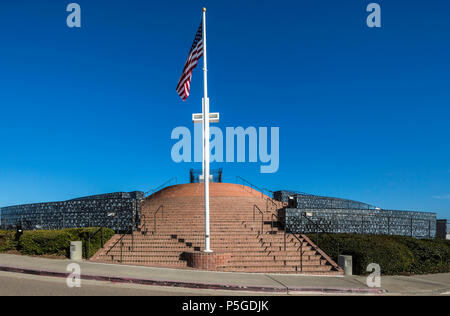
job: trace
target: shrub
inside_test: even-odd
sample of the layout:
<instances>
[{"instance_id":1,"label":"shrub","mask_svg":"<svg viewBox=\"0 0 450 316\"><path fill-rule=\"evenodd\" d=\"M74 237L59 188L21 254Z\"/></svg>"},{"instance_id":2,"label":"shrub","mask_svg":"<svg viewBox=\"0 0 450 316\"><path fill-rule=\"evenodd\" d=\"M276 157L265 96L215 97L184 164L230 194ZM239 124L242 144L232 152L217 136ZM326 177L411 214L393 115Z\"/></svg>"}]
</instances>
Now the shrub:
<instances>
[{"instance_id":1,"label":"shrub","mask_svg":"<svg viewBox=\"0 0 450 316\"><path fill-rule=\"evenodd\" d=\"M15 241L15 233L11 231L0 231L0 252L3 252L12 250L16 249L17 244Z\"/></svg>"},{"instance_id":2,"label":"shrub","mask_svg":"<svg viewBox=\"0 0 450 316\"><path fill-rule=\"evenodd\" d=\"M0 232L0 251L17 250L26 255L51 255L64 256L68 257L70 254L70 241L83 241L83 255L86 256L88 239L90 234L97 232L98 228L80 228L78 229L67 229L55 231L25 231L21 237L19 243L15 242L15 232ZM99 231L90 241L90 249L89 258L101 248L101 235ZM114 234L114 231L106 228L103 231L105 244Z\"/></svg>"},{"instance_id":3,"label":"shrub","mask_svg":"<svg viewBox=\"0 0 450 316\"><path fill-rule=\"evenodd\" d=\"M353 273L361 275L367 274L366 267L371 263L376 263L380 265L382 273L386 275L407 274L418 274L450 272L450 241L429 239L421 240L408 237L397 236L373 235L336 234L331 237L325 234L319 236L318 246L328 254L333 260L337 261L337 245L335 240L339 241L339 251L341 255L351 255L353 258ZM316 243L316 235L310 235L311 239Z\"/></svg>"}]
</instances>

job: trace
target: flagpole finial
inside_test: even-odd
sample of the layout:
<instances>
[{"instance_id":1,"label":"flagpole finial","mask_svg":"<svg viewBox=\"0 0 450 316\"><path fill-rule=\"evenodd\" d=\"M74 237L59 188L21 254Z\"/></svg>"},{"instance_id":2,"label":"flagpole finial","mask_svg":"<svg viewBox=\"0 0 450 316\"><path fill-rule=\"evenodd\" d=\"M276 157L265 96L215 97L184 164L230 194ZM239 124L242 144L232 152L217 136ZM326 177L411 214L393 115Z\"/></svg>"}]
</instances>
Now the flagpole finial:
<instances>
[{"instance_id":1,"label":"flagpole finial","mask_svg":"<svg viewBox=\"0 0 450 316\"><path fill-rule=\"evenodd\" d=\"M206 8L204 6L202 10L204 12L206 12Z\"/></svg>"}]
</instances>

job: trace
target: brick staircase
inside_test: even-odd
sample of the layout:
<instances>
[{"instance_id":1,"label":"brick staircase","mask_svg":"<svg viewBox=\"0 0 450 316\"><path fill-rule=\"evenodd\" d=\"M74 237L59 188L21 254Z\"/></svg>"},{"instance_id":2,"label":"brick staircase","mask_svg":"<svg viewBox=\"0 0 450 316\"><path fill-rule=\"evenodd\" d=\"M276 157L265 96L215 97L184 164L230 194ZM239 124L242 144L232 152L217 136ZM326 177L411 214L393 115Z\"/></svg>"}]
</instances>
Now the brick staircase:
<instances>
[{"instance_id":1,"label":"brick staircase","mask_svg":"<svg viewBox=\"0 0 450 316\"><path fill-rule=\"evenodd\" d=\"M272 273L294 273L336 275L342 275L342 270L328 256L315 246L307 236L287 234L277 225L277 212L283 205L248 187L235 184L211 183L210 192L211 247L213 251L231 253L231 259L226 265L216 268L220 271ZM204 211L203 184L184 184L166 188L150 196L143 202L141 223L136 232L126 235L115 235L91 260L99 262L117 263L158 267L187 268L184 252L201 251L204 247Z\"/></svg>"}]
</instances>

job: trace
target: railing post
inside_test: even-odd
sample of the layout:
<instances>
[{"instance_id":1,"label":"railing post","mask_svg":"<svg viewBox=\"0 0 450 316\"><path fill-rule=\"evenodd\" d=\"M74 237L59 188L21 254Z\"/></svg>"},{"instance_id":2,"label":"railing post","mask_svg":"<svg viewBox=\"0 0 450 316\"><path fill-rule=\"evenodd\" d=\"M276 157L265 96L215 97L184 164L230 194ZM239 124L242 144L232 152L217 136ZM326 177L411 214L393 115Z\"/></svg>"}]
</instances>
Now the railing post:
<instances>
[{"instance_id":1,"label":"railing post","mask_svg":"<svg viewBox=\"0 0 450 316\"><path fill-rule=\"evenodd\" d=\"M362 214L361 219L361 234L364 235L364 217Z\"/></svg>"},{"instance_id":2,"label":"railing post","mask_svg":"<svg viewBox=\"0 0 450 316\"><path fill-rule=\"evenodd\" d=\"M300 264L301 272L303 272L303 240L300 244ZM320 264L320 261L319 262Z\"/></svg>"},{"instance_id":3,"label":"railing post","mask_svg":"<svg viewBox=\"0 0 450 316\"><path fill-rule=\"evenodd\" d=\"M104 234L103 227L101 227L101 248L104 248Z\"/></svg>"},{"instance_id":4,"label":"railing post","mask_svg":"<svg viewBox=\"0 0 450 316\"><path fill-rule=\"evenodd\" d=\"M120 247L120 263L124 262L123 261L123 240L121 240Z\"/></svg>"},{"instance_id":5,"label":"railing post","mask_svg":"<svg viewBox=\"0 0 450 316\"><path fill-rule=\"evenodd\" d=\"M134 252L134 233L132 228L131 231L132 243L132 247L131 251Z\"/></svg>"},{"instance_id":6,"label":"railing post","mask_svg":"<svg viewBox=\"0 0 450 316\"><path fill-rule=\"evenodd\" d=\"M390 217L386 218L388 219L388 226L387 224L388 230L388 235L390 235Z\"/></svg>"},{"instance_id":7,"label":"railing post","mask_svg":"<svg viewBox=\"0 0 450 316\"><path fill-rule=\"evenodd\" d=\"M337 242L337 260L339 260L340 252L340 245L338 240Z\"/></svg>"},{"instance_id":8,"label":"railing post","mask_svg":"<svg viewBox=\"0 0 450 316\"><path fill-rule=\"evenodd\" d=\"M89 260L90 256L90 234L89 232L88 239L87 248L87 252L86 259Z\"/></svg>"}]
</instances>

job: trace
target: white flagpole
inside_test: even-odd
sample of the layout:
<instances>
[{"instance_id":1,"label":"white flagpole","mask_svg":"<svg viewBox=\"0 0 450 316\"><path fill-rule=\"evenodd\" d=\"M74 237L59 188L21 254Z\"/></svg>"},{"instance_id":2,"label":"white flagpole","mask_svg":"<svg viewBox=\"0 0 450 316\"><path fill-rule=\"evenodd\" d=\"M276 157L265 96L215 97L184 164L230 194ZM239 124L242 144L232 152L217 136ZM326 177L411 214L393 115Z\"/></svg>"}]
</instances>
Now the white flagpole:
<instances>
[{"instance_id":1,"label":"white flagpole","mask_svg":"<svg viewBox=\"0 0 450 316\"><path fill-rule=\"evenodd\" d=\"M206 28L206 8L203 8L203 55L204 69L203 67L204 75L204 87L203 110L203 114L204 136L203 141L204 175L205 210L205 252L213 252L210 248L210 219L209 217L210 209L209 188L210 176L210 126L209 101L207 89L207 71Z\"/></svg>"}]
</instances>

